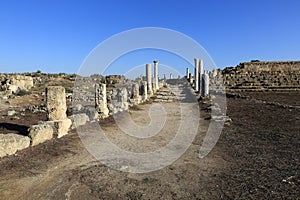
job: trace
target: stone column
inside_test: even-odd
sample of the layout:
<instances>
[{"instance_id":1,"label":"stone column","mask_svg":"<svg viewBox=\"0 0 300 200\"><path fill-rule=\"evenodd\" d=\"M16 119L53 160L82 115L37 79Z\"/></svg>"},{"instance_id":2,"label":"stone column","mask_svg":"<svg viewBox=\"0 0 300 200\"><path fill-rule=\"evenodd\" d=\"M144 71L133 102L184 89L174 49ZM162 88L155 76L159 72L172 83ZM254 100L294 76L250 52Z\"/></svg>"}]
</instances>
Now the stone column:
<instances>
[{"instance_id":1,"label":"stone column","mask_svg":"<svg viewBox=\"0 0 300 200\"><path fill-rule=\"evenodd\" d=\"M49 121L62 120L63 120L67 118L66 111L67 111L66 100L65 88L61 86L50 86L46 88L46 98L47 102L48 118Z\"/></svg>"},{"instance_id":2,"label":"stone column","mask_svg":"<svg viewBox=\"0 0 300 200\"><path fill-rule=\"evenodd\" d=\"M104 118L108 116L109 112L109 110L107 104L107 97L106 88L106 84L95 84L95 106L96 110L99 114L101 118Z\"/></svg>"},{"instance_id":3,"label":"stone column","mask_svg":"<svg viewBox=\"0 0 300 200\"><path fill-rule=\"evenodd\" d=\"M202 79L203 69L204 71L203 66L203 61L201 58L199 61L199 73L198 71L199 75L199 80L198 84L199 84L198 88L201 93L202 89Z\"/></svg>"},{"instance_id":4,"label":"stone column","mask_svg":"<svg viewBox=\"0 0 300 200\"><path fill-rule=\"evenodd\" d=\"M152 90L152 79L151 81L152 77L151 71L152 65L150 64L146 64L146 74L147 86L147 90L150 95L152 95L153 91Z\"/></svg>"},{"instance_id":5,"label":"stone column","mask_svg":"<svg viewBox=\"0 0 300 200\"><path fill-rule=\"evenodd\" d=\"M156 81L154 76L153 75L152 82L152 89L154 94L155 94L157 89L156 88L156 82L155 84Z\"/></svg>"},{"instance_id":6,"label":"stone column","mask_svg":"<svg viewBox=\"0 0 300 200\"><path fill-rule=\"evenodd\" d=\"M119 91L120 99L119 99L120 101L119 102L121 111L126 110L128 110L128 93L126 88L124 87L122 88L120 88Z\"/></svg>"},{"instance_id":7,"label":"stone column","mask_svg":"<svg viewBox=\"0 0 300 200\"><path fill-rule=\"evenodd\" d=\"M132 86L132 96L133 104L135 105L140 103L139 87L139 84L138 83L134 83Z\"/></svg>"},{"instance_id":8,"label":"stone column","mask_svg":"<svg viewBox=\"0 0 300 200\"><path fill-rule=\"evenodd\" d=\"M195 58L194 61L195 65L194 68L195 66L194 71L194 89L197 93L199 90L199 62L197 58Z\"/></svg>"},{"instance_id":9,"label":"stone column","mask_svg":"<svg viewBox=\"0 0 300 200\"><path fill-rule=\"evenodd\" d=\"M46 88L46 96L48 115L48 120L50 121L46 122L51 125L53 129L55 134L57 134L58 139L59 138L67 134L69 129L71 125L72 124L71 119L68 119L66 113L67 109L66 100L65 88L61 86L50 86Z\"/></svg>"},{"instance_id":10,"label":"stone column","mask_svg":"<svg viewBox=\"0 0 300 200\"><path fill-rule=\"evenodd\" d=\"M190 73L189 68L186 68L186 77L188 81L189 79L189 77Z\"/></svg>"},{"instance_id":11,"label":"stone column","mask_svg":"<svg viewBox=\"0 0 300 200\"><path fill-rule=\"evenodd\" d=\"M203 73L202 76L202 87L201 96L205 97L209 95L209 75L207 73Z\"/></svg>"},{"instance_id":12,"label":"stone column","mask_svg":"<svg viewBox=\"0 0 300 200\"><path fill-rule=\"evenodd\" d=\"M193 80L192 73L189 73L189 82L192 86L193 83Z\"/></svg>"},{"instance_id":13,"label":"stone column","mask_svg":"<svg viewBox=\"0 0 300 200\"><path fill-rule=\"evenodd\" d=\"M147 87L147 82L146 81L142 81L141 88L141 92L143 101L147 100L148 96Z\"/></svg>"},{"instance_id":14,"label":"stone column","mask_svg":"<svg viewBox=\"0 0 300 200\"><path fill-rule=\"evenodd\" d=\"M154 73L155 85L155 89L158 90L159 90L158 77L158 61L153 61L154 63Z\"/></svg>"},{"instance_id":15,"label":"stone column","mask_svg":"<svg viewBox=\"0 0 300 200\"><path fill-rule=\"evenodd\" d=\"M172 79L172 73L170 73L170 79Z\"/></svg>"}]
</instances>

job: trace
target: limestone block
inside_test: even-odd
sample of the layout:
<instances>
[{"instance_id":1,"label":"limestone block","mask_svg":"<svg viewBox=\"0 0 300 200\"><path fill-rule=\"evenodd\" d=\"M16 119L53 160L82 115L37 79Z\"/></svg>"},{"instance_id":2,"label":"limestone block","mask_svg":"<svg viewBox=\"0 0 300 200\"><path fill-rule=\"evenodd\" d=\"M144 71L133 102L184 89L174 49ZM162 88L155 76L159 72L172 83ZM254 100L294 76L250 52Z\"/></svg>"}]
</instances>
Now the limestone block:
<instances>
[{"instance_id":1,"label":"limestone block","mask_svg":"<svg viewBox=\"0 0 300 200\"><path fill-rule=\"evenodd\" d=\"M20 88L16 85L10 85L9 84L8 89L12 94L16 94L19 89Z\"/></svg>"},{"instance_id":2,"label":"limestone block","mask_svg":"<svg viewBox=\"0 0 300 200\"><path fill-rule=\"evenodd\" d=\"M11 84L13 85L17 85L20 89L25 90L27 90L31 88L32 86L33 88L33 78L29 76L20 75L16 75L11 78Z\"/></svg>"},{"instance_id":3,"label":"limestone block","mask_svg":"<svg viewBox=\"0 0 300 200\"><path fill-rule=\"evenodd\" d=\"M51 121L59 120L63 120L67 118L66 112L67 110L66 101L65 88L61 86L49 86L46 90L47 109L48 111L48 119Z\"/></svg>"},{"instance_id":4,"label":"limestone block","mask_svg":"<svg viewBox=\"0 0 300 200\"><path fill-rule=\"evenodd\" d=\"M77 114L70 116L70 118L72 121L72 127L75 128L79 126L85 125L89 120L89 117L84 113L79 113L81 114Z\"/></svg>"},{"instance_id":5,"label":"limestone block","mask_svg":"<svg viewBox=\"0 0 300 200\"><path fill-rule=\"evenodd\" d=\"M29 147L30 143L30 138L25 136L20 135L11 133L7 134L0 134L0 157L3 157L7 155L11 155L15 154L18 150L21 150Z\"/></svg>"},{"instance_id":6,"label":"limestone block","mask_svg":"<svg viewBox=\"0 0 300 200\"><path fill-rule=\"evenodd\" d=\"M42 143L53 138L53 129L49 124L45 123L42 124L34 125L29 129L29 136L31 139L31 145L34 146L38 144Z\"/></svg>"},{"instance_id":7,"label":"limestone block","mask_svg":"<svg viewBox=\"0 0 300 200\"><path fill-rule=\"evenodd\" d=\"M42 122L43 123L48 124L46 125L50 125L50 128L51 126L53 131L57 136L57 138L60 138L67 134L68 134L68 132L72 124L72 120L68 118L67 118L63 120L50 121Z\"/></svg>"},{"instance_id":8,"label":"limestone block","mask_svg":"<svg viewBox=\"0 0 300 200\"><path fill-rule=\"evenodd\" d=\"M71 119L66 119L64 120L56 121L56 124L58 135L57 137L59 138L67 134L68 134L69 128L71 127L72 123Z\"/></svg>"}]
</instances>

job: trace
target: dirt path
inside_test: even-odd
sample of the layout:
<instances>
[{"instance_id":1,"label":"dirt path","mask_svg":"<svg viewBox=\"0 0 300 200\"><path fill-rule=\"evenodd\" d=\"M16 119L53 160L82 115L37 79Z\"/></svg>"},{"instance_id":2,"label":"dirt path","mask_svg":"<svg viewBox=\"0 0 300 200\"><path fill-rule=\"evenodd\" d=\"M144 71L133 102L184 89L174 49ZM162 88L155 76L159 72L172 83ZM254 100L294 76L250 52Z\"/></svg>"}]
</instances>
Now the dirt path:
<instances>
[{"instance_id":1,"label":"dirt path","mask_svg":"<svg viewBox=\"0 0 300 200\"><path fill-rule=\"evenodd\" d=\"M198 133L195 139L182 156L172 164L159 170L147 173L138 174L118 171L108 167L95 159L87 151L75 131L63 138L49 141L34 148L23 151L17 155L4 158L0 162L1 171L0 186L0 199L137 199L146 198L157 199L163 196L167 199L195 198L197 195L202 197L203 193L199 193L199 188L194 186L194 184L199 184L199 178L204 180L211 170L216 172L224 166L224 159L217 157L213 157L199 160L198 155L199 149L208 124L208 122L202 119L196 118L200 123L199 129L196 129ZM162 91L164 97L159 97L162 99L173 99L169 101L159 101L160 107L156 107L158 103L141 105L129 112L130 118L140 127L146 127L150 124L155 122L154 118L159 116L149 114L149 110L157 108L162 108L166 114L165 124L163 122L163 129L152 137L148 138L135 138L124 133L120 128L121 124L125 122L128 116L118 115L117 123L111 118L101 121L100 125L108 139L121 148L133 152L151 152L168 144L176 134L180 124L181 116L181 108L173 94L165 95L166 91ZM88 125L90 127L84 127L86 137L95 140L92 129L100 124L96 122ZM120 165L116 156L113 162L115 168L120 167L120 169L128 167L127 165ZM173 86L172 90L179 95L183 90ZM157 162L153 160L150 162Z\"/></svg>"},{"instance_id":2,"label":"dirt path","mask_svg":"<svg viewBox=\"0 0 300 200\"><path fill-rule=\"evenodd\" d=\"M198 153L208 126L210 114L206 110L205 105L200 109L199 128L196 136L189 147L181 157L173 163L159 170L140 174L120 171L109 167L91 157L75 130L61 139L51 140L36 147L19 152L18 155L5 157L0 160L0 199L125 199L298 199L300 194L298 189L300 185L299 172L300 168L299 151L300 109L292 109L241 98L229 98L227 102L227 113L233 121L230 126L225 126L218 142L211 152L204 159L199 159ZM93 128L98 124L103 129L107 138L120 147L132 152L149 152L166 145L173 138L179 126L179 105L177 101L161 101L169 98L161 94L158 102L165 108L167 119L162 130L150 139L138 139L123 133L120 127L126 118L122 115L117 116L120 121L116 123L113 118L108 118L102 121L90 124L85 129L86 138L93 138ZM149 125L150 121L149 111L154 104L142 104L130 110L130 116L137 125L144 126ZM113 158L111 164L116 168L130 171L131 167L129 162L120 163L117 156ZM284 103L291 104L288 99L284 99ZM282 96L275 101L281 103Z\"/></svg>"}]
</instances>

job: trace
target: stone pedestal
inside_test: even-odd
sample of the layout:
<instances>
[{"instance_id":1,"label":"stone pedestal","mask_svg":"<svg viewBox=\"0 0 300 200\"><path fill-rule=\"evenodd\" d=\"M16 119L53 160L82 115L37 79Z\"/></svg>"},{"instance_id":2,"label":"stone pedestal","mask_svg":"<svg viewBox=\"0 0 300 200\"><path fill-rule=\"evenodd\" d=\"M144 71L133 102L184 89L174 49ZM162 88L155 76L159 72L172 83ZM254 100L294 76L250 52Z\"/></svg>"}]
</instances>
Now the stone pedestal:
<instances>
[{"instance_id":1,"label":"stone pedestal","mask_svg":"<svg viewBox=\"0 0 300 200\"><path fill-rule=\"evenodd\" d=\"M50 86L46 88L46 96L48 115L48 120L51 121L59 120L63 120L67 118L66 112L67 110L66 101L65 88L61 86Z\"/></svg>"}]
</instances>

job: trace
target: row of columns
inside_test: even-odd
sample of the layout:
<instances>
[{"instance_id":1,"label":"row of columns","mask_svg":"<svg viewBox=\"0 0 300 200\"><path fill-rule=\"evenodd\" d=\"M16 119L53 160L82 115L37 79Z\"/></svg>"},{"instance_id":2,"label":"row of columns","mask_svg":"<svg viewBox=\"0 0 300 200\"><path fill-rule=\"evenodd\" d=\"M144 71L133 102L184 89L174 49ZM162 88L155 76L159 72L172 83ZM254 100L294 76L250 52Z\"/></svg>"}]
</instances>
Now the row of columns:
<instances>
[{"instance_id":1,"label":"row of columns","mask_svg":"<svg viewBox=\"0 0 300 200\"><path fill-rule=\"evenodd\" d=\"M153 61L154 65L154 69L153 82L152 79L152 65L150 64L146 64L146 77L148 93L151 95L153 94L153 92L157 91L159 89L158 78L158 61L154 60L156 61Z\"/></svg>"},{"instance_id":2,"label":"row of columns","mask_svg":"<svg viewBox=\"0 0 300 200\"><path fill-rule=\"evenodd\" d=\"M192 83L192 75L190 72L189 68L186 69L186 78L191 82L189 83L194 85L194 89L195 91L200 93L200 95L204 97L208 95L209 95L209 76L207 72L204 72L203 64L203 60L201 59L195 58L194 61L194 80Z\"/></svg>"}]
</instances>

